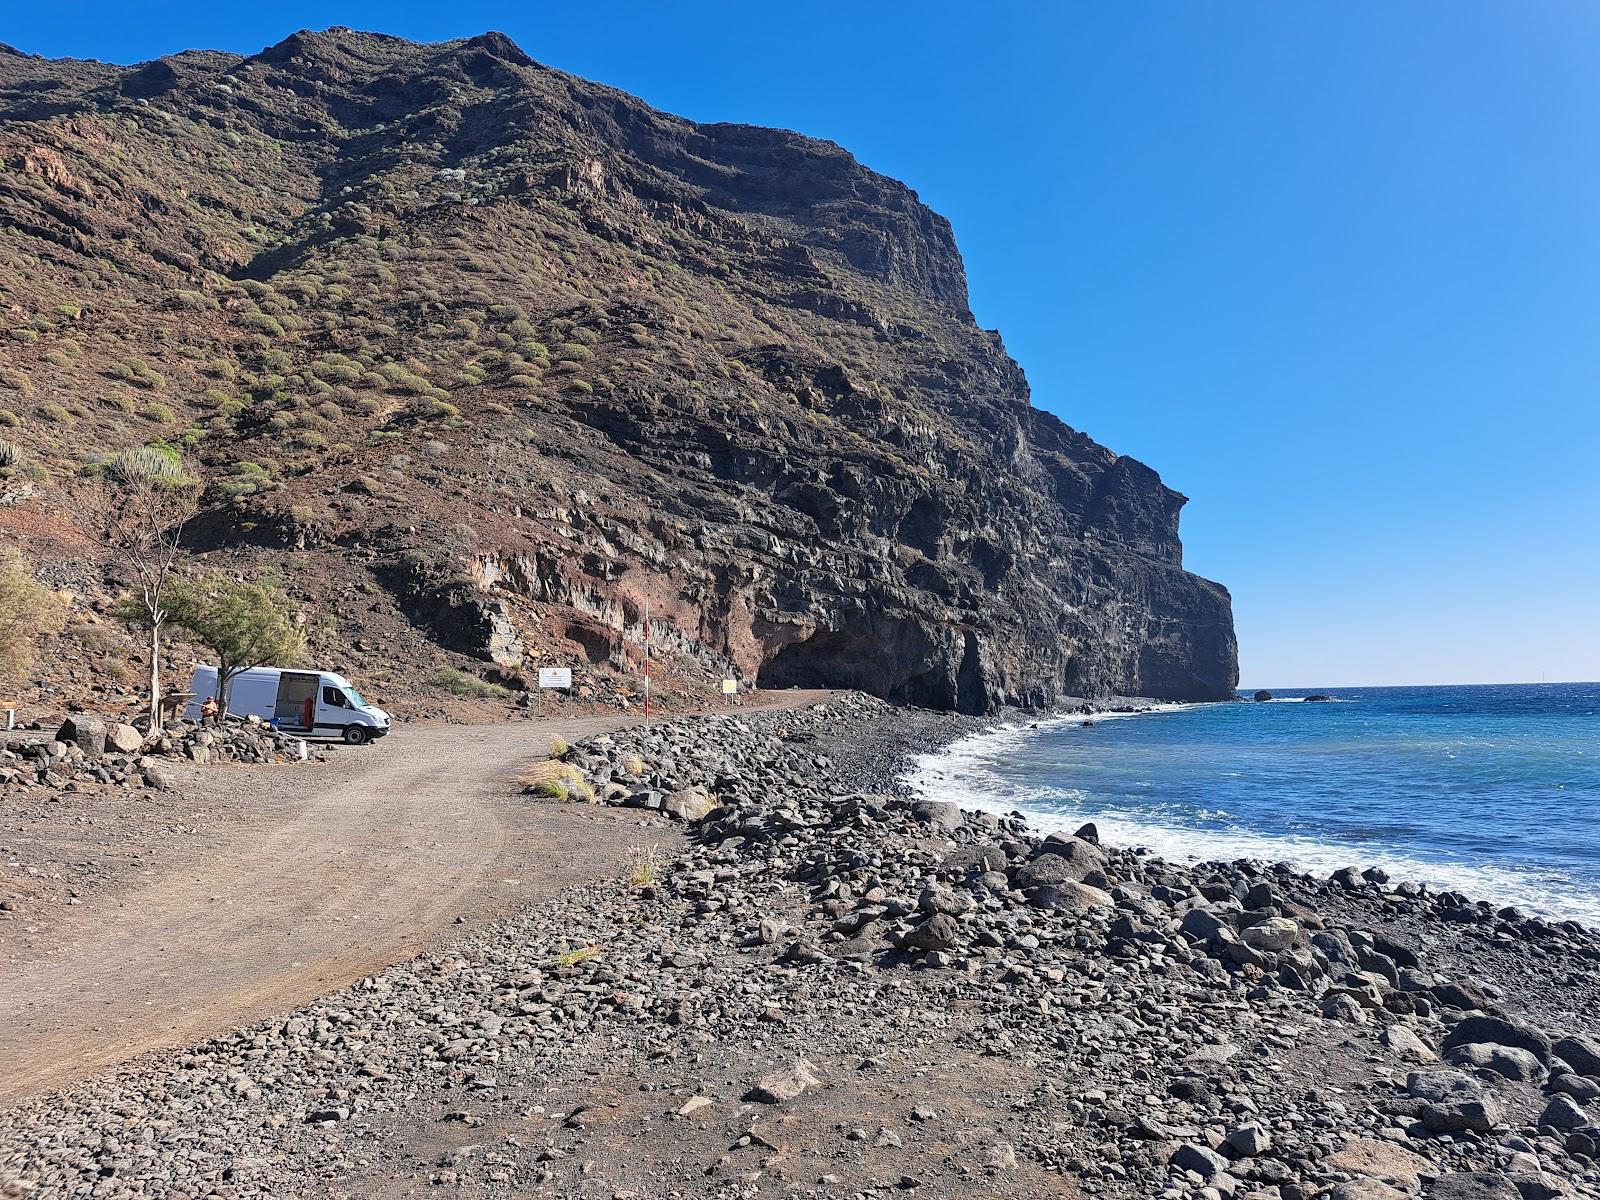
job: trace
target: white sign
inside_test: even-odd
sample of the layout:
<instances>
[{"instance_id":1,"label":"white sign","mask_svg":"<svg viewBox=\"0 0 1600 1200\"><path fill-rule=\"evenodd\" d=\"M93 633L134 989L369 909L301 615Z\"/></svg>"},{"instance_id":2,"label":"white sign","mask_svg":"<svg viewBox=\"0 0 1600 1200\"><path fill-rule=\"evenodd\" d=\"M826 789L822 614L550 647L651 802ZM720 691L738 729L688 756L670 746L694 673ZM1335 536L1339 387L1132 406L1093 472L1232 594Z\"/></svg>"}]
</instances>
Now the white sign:
<instances>
[{"instance_id":1,"label":"white sign","mask_svg":"<svg viewBox=\"0 0 1600 1200\"><path fill-rule=\"evenodd\" d=\"M570 668L541 667L538 672L538 684L541 689L570 689L572 685L572 673Z\"/></svg>"},{"instance_id":2,"label":"white sign","mask_svg":"<svg viewBox=\"0 0 1600 1200\"><path fill-rule=\"evenodd\" d=\"M722 692L726 695L733 695L737 693L738 689L738 679L730 678L722 680Z\"/></svg>"}]
</instances>

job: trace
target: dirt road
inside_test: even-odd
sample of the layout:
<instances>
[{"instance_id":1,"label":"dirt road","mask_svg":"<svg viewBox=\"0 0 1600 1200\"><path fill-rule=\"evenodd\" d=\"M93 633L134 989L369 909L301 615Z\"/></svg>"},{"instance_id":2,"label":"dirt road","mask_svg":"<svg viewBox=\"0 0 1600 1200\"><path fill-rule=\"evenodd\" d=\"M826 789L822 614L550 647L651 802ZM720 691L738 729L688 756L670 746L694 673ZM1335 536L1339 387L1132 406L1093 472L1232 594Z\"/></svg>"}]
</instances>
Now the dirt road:
<instances>
[{"instance_id":1,"label":"dirt road","mask_svg":"<svg viewBox=\"0 0 1600 1200\"><path fill-rule=\"evenodd\" d=\"M639 828L636 812L508 799L516 771L547 750L554 736L571 741L631 723L632 717L588 717L500 725L403 727L376 747L339 751L333 764L309 768L253 768L233 774L226 787L313 786L283 804L280 819L238 844L175 863L74 922L52 954L0 975L0 1096L13 1098L89 1076L154 1048L181 1046L296 1005L413 954L443 930L584 881L618 874L630 845L663 837ZM763 700L788 707L822 698L820 693L780 693Z\"/></svg>"}]
</instances>

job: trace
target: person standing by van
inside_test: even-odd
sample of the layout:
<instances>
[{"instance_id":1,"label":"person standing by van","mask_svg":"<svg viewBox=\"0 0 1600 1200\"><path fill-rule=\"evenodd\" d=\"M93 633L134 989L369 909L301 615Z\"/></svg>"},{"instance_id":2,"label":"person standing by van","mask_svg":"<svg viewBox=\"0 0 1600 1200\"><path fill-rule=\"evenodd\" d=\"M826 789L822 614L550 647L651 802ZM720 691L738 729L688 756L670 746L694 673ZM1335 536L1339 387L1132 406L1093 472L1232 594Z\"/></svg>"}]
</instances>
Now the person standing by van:
<instances>
[{"instance_id":1,"label":"person standing by van","mask_svg":"<svg viewBox=\"0 0 1600 1200\"><path fill-rule=\"evenodd\" d=\"M201 727L215 727L220 724L219 719L220 708L214 696L207 696L201 707Z\"/></svg>"}]
</instances>

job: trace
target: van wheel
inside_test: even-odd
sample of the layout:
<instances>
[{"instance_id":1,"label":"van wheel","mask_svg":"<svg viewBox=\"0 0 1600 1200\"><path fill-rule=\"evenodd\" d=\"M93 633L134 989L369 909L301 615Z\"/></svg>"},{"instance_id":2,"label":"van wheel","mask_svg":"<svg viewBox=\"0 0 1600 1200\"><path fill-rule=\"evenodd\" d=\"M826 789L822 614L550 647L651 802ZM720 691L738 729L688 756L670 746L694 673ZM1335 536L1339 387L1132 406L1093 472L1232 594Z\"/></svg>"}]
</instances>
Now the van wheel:
<instances>
[{"instance_id":1,"label":"van wheel","mask_svg":"<svg viewBox=\"0 0 1600 1200\"><path fill-rule=\"evenodd\" d=\"M348 744L353 746L362 745L369 741L368 731L362 726L348 726L343 733L343 740Z\"/></svg>"}]
</instances>

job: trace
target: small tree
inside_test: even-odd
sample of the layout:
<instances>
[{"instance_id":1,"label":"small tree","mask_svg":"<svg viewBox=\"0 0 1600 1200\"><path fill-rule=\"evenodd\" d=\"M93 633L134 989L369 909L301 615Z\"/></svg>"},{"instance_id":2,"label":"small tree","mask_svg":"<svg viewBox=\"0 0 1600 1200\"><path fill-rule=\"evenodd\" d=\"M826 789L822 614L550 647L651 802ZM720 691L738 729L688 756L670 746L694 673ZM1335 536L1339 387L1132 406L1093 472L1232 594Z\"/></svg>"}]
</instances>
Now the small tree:
<instances>
[{"instance_id":1,"label":"small tree","mask_svg":"<svg viewBox=\"0 0 1600 1200\"><path fill-rule=\"evenodd\" d=\"M114 611L128 623L148 629L150 662L148 690L149 727L153 732L161 728L161 689L160 666L161 633L168 616L166 598L175 579L184 527L198 507L197 488L176 452L155 446L125 451L108 465L94 483L80 495L80 509L133 579L135 591L118 603Z\"/></svg>"},{"instance_id":2,"label":"small tree","mask_svg":"<svg viewBox=\"0 0 1600 1200\"><path fill-rule=\"evenodd\" d=\"M304 652L305 640L289 602L280 590L262 583L240 582L213 572L198 579L182 579L172 588L167 603L168 621L189 631L218 658L218 702L221 713L227 714L230 686L236 675L253 666L289 666Z\"/></svg>"},{"instance_id":3,"label":"small tree","mask_svg":"<svg viewBox=\"0 0 1600 1200\"><path fill-rule=\"evenodd\" d=\"M21 681L33 664L38 638L61 630L67 606L62 596L36 581L27 563L16 549L0 549L0 683Z\"/></svg>"}]
</instances>

